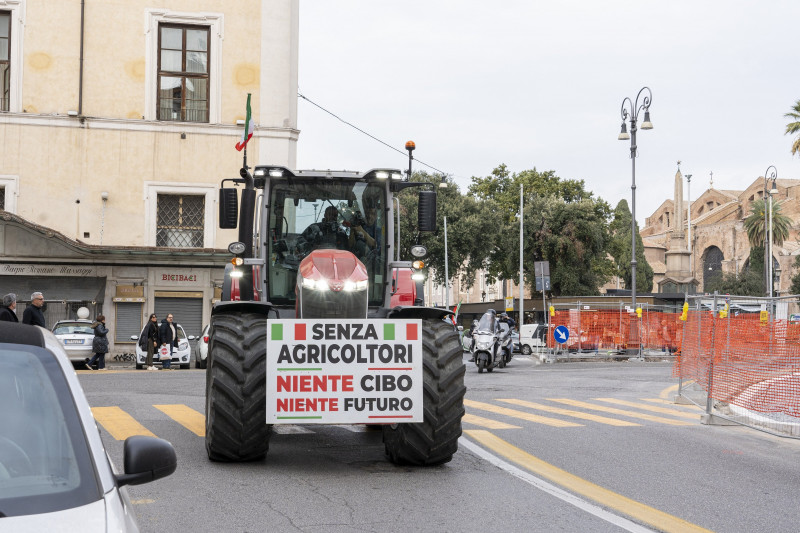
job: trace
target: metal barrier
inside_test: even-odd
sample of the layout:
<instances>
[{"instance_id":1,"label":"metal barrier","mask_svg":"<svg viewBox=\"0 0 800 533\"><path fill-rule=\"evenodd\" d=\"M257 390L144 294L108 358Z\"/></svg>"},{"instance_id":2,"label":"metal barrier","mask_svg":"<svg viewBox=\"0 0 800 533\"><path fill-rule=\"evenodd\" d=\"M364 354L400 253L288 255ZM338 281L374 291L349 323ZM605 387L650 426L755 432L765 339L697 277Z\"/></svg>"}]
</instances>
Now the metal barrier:
<instances>
[{"instance_id":1,"label":"metal barrier","mask_svg":"<svg viewBox=\"0 0 800 533\"><path fill-rule=\"evenodd\" d=\"M576 302L575 304L563 304L555 306L555 315L550 317L550 326L547 336L547 345L552 359L565 359L588 358L625 359L635 357L664 359L673 357L680 345L682 326L678 313L671 307L642 304L640 316L628 306L621 304L605 304ZM568 339L562 343L556 342L552 332L561 325L568 329Z\"/></svg>"},{"instance_id":2,"label":"metal barrier","mask_svg":"<svg viewBox=\"0 0 800 533\"><path fill-rule=\"evenodd\" d=\"M800 438L800 316L790 312L797 308L798 297L762 298L714 295L690 298L684 326L680 353L673 366L673 375L679 378L679 390L675 402L684 403L689 402L705 408L704 422L711 424L739 424L785 437Z\"/></svg>"}]
</instances>

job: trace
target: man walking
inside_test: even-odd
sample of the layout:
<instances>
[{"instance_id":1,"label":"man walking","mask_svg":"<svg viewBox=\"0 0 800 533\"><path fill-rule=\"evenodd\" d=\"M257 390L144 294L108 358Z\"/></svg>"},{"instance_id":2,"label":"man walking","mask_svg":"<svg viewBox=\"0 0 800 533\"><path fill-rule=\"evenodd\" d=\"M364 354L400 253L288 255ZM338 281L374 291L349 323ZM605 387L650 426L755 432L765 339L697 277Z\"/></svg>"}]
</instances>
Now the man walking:
<instances>
[{"instance_id":1,"label":"man walking","mask_svg":"<svg viewBox=\"0 0 800 533\"><path fill-rule=\"evenodd\" d=\"M171 360L174 349L178 347L178 341L176 328L173 322L174 319L172 314L167 314L166 320L161 325L159 335L162 349L165 345L168 349L169 357L168 359L162 359L162 369L167 370L171 369Z\"/></svg>"},{"instance_id":2,"label":"man walking","mask_svg":"<svg viewBox=\"0 0 800 533\"><path fill-rule=\"evenodd\" d=\"M16 294L10 293L3 296L2 308L0 306L0 321L18 322L18 318L15 311L16 307Z\"/></svg>"},{"instance_id":3,"label":"man walking","mask_svg":"<svg viewBox=\"0 0 800 533\"><path fill-rule=\"evenodd\" d=\"M31 305L27 306L23 314L23 324L36 325L43 327L46 327L45 322L45 318L42 309L44 302L43 294L40 292L34 292L31 296Z\"/></svg>"}]
</instances>

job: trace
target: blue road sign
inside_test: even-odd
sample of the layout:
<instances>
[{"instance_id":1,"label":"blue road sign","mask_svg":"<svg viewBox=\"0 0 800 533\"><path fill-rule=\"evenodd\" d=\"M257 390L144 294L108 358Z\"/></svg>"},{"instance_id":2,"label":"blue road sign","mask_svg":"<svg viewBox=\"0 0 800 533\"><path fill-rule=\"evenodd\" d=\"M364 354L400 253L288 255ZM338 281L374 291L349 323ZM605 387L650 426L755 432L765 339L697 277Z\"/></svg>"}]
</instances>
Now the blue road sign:
<instances>
[{"instance_id":1,"label":"blue road sign","mask_svg":"<svg viewBox=\"0 0 800 533\"><path fill-rule=\"evenodd\" d=\"M569 337L569 329L565 326L562 325L555 328L553 335L556 342L561 344L566 343Z\"/></svg>"}]
</instances>

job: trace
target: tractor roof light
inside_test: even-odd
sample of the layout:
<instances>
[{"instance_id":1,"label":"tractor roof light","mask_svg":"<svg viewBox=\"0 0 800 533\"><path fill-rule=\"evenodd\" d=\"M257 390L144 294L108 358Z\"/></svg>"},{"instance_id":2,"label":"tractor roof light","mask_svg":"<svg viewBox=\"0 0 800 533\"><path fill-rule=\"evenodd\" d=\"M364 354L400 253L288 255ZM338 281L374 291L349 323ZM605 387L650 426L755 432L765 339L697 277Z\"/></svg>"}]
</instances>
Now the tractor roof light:
<instances>
[{"instance_id":1,"label":"tractor roof light","mask_svg":"<svg viewBox=\"0 0 800 533\"><path fill-rule=\"evenodd\" d=\"M417 245L412 246L410 250L411 255L417 258L422 258L427 254L427 250L425 246L420 244L415 244Z\"/></svg>"},{"instance_id":2,"label":"tractor roof light","mask_svg":"<svg viewBox=\"0 0 800 533\"><path fill-rule=\"evenodd\" d=\"M416 270L420 270L424 268L425 266L424 261L420 260L413 261L412 268Z\"/></svg>"},{"instance_id":3,"label":"tractor roof light","mask_svg":"<svg viewBox=\"0 0 800 533\"><path fill-rule=\"evenodd\" d=\"M262 177L265 176L265 169L261 168L256 168L254 172L254 176L258 177Z\"/></svg>"},{"instance_id":4,"label":"tractor roof light","mask_svg":"<svg viewBox=\"0 0 800 533\"><path fill-rule=\"evenodd\" d=\"M415 272L415 273L411 275L411 279L415 281L424 281L425 277L423 273L419 272Z\"/></svg>"},{"instance_id":5,"label":"tractor roof light","mask_svg":"<svg viewBox=\"0 0 800 533\"><path fill-rule=\"evenodd\" d=\"M232 242L228 247L229 252L235 255L239 255L245 252L246 248L245 244L241 242Z\"/></svg>"},{"instance_id":6,"label":"tractor roof light","mask_svg":"<svg viewBox=\"0 0 800 533\"><path fill-rule=\"evenodd\" d=\"M269 176L273 178L278 178L283 177L284 173L282 169L270 169L269 172Z\"/></svg>"},{"instance_id":7,"label":"tractor roof light","mask_svg":"<svg viewBox=\"0 0 800 533\"><path fill-rule=\"evenodd\" d=\"M243 277L243 273L241 270L237 270L235 269L230 272L230 277L233 278L239 278Z\"/></svg>"},{"instance_id":8,"label":"tractor roof light","mask_svg":"<svg viewBox=\"0 0 800 533\"><path fill-rule=\"evenodd\" d=\"M389 172L383 171L378 171L374 174L377 179L381 179L383 180L388 179L390 175Z\"/></svg>"},{"instance_id":9,"label":"tractor roof light","mask_svg":"<svg viewBox=\"0 0 800 533\"><path fill-rule=\"evenodd\" d=\"M244 262L243 258L239 257L233 257L230 262L234 267L243 265L245 263Z\"/></svg>"}]
</instances>

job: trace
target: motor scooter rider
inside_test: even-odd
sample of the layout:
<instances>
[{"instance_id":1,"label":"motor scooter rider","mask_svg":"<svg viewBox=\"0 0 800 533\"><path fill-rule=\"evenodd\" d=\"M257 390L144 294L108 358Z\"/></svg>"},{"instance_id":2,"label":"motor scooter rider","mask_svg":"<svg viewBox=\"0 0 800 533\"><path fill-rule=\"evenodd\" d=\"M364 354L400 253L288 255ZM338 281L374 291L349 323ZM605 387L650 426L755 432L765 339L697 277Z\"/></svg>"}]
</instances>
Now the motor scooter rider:
<instances>
[{"instance_id":1,"label":"motor scooter rider","mask_svg":"<svg viewBox=\"0 0 800 533\"><path fill-rule=\"evenodd\" d=\"M472 354L471 358L468 362L475 362L474 349L475 343L474 334L477 329L478 325L478 320L474 319L471 325L468 333L468 337L470 337L471 341L470 347L470 351Z\"/></svg>"},{"instance_id":2,"label":"motor scooter rider","mask_svg":"<svg viewBox=\"0 0 800 533\"><path fill-rule=\"evenodd\" d=\"M513 331L515 329L516 323L512 318L510 318L506 312L504 312L499 315L499 322L502 322L508 324L509 328L509 329Z\"/></svg>"}]
</instances>

